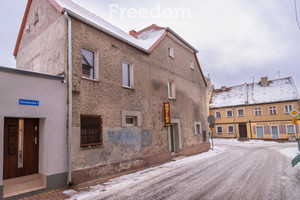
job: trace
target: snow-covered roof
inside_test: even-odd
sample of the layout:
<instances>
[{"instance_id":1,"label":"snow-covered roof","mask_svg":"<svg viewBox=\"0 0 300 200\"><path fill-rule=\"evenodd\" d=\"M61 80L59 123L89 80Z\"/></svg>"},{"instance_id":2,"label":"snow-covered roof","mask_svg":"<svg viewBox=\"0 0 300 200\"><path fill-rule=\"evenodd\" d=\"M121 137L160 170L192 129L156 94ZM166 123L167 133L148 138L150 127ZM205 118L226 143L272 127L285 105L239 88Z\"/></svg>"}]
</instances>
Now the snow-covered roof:
<instances>
[{"instance_id":1,"label":"snow-covered roof","mask_svg":"<svg viewBox=\"0 0 300 200\"><path fill-rule=\"evenodd\" d=\"M229 107L233 106L248 105L260 104L280 102L288 101L299 100L300 98L298 91L293 81L292 77L285 78L273 80L268 81L268 84L262 84L261 82L251 83L246 83L242 85L235 86L226 88L225 90L219 89L214 90L211 100L210 104L210 108Z\"/></svg>"}]
</instances>

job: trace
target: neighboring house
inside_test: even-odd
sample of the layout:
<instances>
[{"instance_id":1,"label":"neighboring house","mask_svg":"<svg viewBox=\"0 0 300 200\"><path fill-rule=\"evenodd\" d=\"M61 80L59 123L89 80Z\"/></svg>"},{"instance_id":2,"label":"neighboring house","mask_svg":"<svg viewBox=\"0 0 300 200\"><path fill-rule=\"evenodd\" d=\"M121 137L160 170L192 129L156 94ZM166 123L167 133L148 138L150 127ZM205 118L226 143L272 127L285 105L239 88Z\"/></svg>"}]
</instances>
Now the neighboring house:
<instances>
[{"instance_id":1,"label":"neighboring house","mask_svg":"<svg viewBox=\"0 0 300 200\"><path fill-rule=\"evenodd\" d=\"M66 85L63 77L49 75L10 68L0 67L0 142L3 146L0 149L0 199L14 196L15 198L24 197L23 193L32 194L31 191L35 190L42 192L52 189L56 189L67 185L67 168L66 164L67 160L67 155L66 148L67 144L66 135L67 128L66 105Z\"/></svg>"},{"instance_id":2,"label":"neighboring house","mask_svg":"<svg viewBox=\"0 0 300 200\"><path fill-rule=\"evenodd\" d=\"M299 126L294 126L292 121L293 117L289 113L294 109L299 110L299 102L300 96L294 83L292 77L283 78L269 81L267 77L263 77L259 83L244 83L246 84L230 87L223 87L220 89L215 89L212 96L210 104L210 114L216 117L216 122L215 127L213 130L214 135L218 137L237 138L285 140L294 138L296 133L299 133Z\"/></svg>"},{"instance_id":3,"label":"neighboring house","mask_svg":"<svg viewBox=\"0 0 300 200\"><path fill-rule=\"evenodd\" d=\"M29 0L20 31L14 54L17 60L17 68L24 69L56 75L65 74L72 77L69 81L69 97L68 102L73 102L69 108L69 125L68 136L70 143L68 152L69 156L68 183L78 183L98 177L102 177L129 170L148 166L170 160L174 156L188 156L206 151L210 148L208 137L206 99L206 82L196 56L197 50L184 40L171 29L152 25L138 32L132 31L128 34L69 0ZM168 119L164 109L164 103L170 103L170 124L166 123Z\"/></svg>"}]
</instances>

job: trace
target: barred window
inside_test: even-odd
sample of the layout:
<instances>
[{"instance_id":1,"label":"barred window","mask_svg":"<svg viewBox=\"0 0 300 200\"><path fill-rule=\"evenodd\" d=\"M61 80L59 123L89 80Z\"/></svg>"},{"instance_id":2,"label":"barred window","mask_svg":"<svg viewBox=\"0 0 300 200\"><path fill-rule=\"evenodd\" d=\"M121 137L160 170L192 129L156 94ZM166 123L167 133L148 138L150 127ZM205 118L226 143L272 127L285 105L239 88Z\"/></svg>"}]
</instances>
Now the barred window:
<instances>
[{"instance_id":1,"label":"barred window","mask_svg":"<svg viewBox=\"0 0 300 200\"><path fill-rule=\"evenodd\" d=\"M81 115L81 147L92 146L102 145L102 120L101 116L87 116Z\"/></svg>"}]
</instances>

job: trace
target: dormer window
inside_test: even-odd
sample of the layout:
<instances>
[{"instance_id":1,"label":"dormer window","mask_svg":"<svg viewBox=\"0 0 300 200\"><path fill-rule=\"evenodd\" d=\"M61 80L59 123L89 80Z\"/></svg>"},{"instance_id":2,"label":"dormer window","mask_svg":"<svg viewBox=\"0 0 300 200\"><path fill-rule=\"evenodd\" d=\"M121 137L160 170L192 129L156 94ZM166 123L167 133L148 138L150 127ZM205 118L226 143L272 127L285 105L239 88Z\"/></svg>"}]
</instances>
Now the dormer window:
<instances>
[{"instance_id":1,"label":"dormer window","mask_svg":"<svg viewBox=\"0 0 300 200\"><path fill-rule=\"evenodd\" d=\"M169 57L174 58L174 52L173 47L169 47L168 49L168 53Z\"/></svg>"}]
</instances>

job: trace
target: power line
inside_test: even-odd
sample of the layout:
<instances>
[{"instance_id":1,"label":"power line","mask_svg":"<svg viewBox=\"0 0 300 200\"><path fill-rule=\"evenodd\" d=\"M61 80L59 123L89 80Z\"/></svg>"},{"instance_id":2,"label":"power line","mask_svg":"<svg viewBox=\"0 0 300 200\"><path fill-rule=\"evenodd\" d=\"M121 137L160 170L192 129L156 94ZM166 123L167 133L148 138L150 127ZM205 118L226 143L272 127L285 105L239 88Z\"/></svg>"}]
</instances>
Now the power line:
<instances>
[{"instance_id":1,"label":"power line","mask_svg":"<svg viewBox=\"0 0 300 200\"><path fill-rule=\"evenodd\" d=\"M298 1L294 0L295 10L295 14L298 28L300 31L300 26L298 18L297 6L297 2Z\"/></svg>"}]
</instances>

